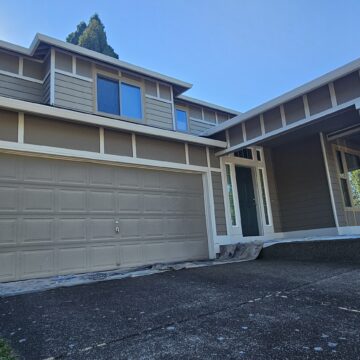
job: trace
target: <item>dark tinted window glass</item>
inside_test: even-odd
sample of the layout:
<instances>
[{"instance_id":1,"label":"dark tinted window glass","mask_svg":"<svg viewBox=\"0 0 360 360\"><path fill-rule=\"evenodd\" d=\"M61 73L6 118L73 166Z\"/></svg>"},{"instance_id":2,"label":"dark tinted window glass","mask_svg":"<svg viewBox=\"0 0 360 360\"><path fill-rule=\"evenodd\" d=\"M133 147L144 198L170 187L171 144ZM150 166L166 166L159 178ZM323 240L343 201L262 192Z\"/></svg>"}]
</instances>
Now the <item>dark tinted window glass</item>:
<instances>
[{"instance_id":1,"label":"dark tinted window glass","mask_svg":"<svg viewBox=\"0 0 360 360\"><path fill-rule=\"evenodd\" d=\"M120 113L119 88L119 84L118 81L108 79L101 77L97 77L97 105L98 111L108 113L119 115Z\"/></svg>"},{"instance_id":2,"label":"dark tinted window glass","mask_svg":"<svg viewBox=\"0 0 360 360\"><path fill-rule=\"evenodd\" d=\"M237 157L248 159L253 159L252 153L251 149L247 148L243 148L245 149L242 149L234 153L234 156Z\"/></svg>"},{"instance_id":3,"label":"dark tinted window glass","mask_svg":"<svg viewBox=\"0 0 360 360\"><path fill-rule=\"evenodd\" d=\"M341 153L340 151L336 151L336 153L338 164L339 170L342 175L344 172L344 168L342 160Z\"/></svg>"}]
</instances>

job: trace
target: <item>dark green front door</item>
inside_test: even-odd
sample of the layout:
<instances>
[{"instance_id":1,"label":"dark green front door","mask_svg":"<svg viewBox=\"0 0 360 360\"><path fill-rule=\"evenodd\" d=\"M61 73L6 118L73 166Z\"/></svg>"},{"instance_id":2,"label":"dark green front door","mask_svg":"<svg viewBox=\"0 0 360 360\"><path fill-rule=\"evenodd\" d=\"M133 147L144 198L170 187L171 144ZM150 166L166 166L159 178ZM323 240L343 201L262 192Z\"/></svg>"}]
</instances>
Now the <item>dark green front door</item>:
<instances>
[{"instance_id":1,"label":"dark green front door","mask_svg":"<svg viewBox=\"0 0 360 360\"><path fill-rule=\"evenodd\" d=\"M238 194L242 228L243 236L259 236L259 231L255 194L251 168L236 166L235 168Z\"/></svg>"}]
</instances>

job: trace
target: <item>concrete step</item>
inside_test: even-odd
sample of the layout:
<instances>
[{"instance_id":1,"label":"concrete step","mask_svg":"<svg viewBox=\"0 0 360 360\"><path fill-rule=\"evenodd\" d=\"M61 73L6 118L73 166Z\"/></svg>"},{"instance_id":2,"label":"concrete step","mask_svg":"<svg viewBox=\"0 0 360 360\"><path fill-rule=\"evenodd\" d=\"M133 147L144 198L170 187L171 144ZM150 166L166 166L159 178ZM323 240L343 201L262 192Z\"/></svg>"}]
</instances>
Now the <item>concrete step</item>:
<instances>
[{"instance_id":1,"label":"concrete step","mask_svg":"<svg viewBox=\"0 0 360 360\"><path fill-rule=\"evenodd\" d=\"M340 262L353 263L360 264L360 238L358 239L350 238L352 239L326 240L302 241L278 243L266 246L261 251L258 258L266 260L286 260L307 261Z\"/></svg>"}]
</instances>

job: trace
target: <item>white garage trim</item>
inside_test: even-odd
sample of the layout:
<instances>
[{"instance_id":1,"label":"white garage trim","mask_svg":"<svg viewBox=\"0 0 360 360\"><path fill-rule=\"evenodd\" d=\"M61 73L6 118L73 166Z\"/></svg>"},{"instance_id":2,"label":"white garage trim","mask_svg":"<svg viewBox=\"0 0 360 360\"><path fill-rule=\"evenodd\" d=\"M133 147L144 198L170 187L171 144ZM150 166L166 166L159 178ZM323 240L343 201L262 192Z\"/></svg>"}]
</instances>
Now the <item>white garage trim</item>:
<instances>
[{"instance_id":1,"label":"white garage trim","mask_svg":"<svg viewBox=\"0 0 360 360\"><path fill-rule=\"evenodd\" d=\"M80 160L78 159L97 161L103 163L108 163L125 164L137 166L170 169L182 171L203 172L208 172L208 167L169 162L165 161L153 160L138 158L123 156L104 154L78 150L72 150L61 148L28 144L19 143L4 141L0 141L0 147L3 151L20 153L24 155L38 154L44 157L56 157ZM211 171L220 172L221 170L217 168L211 168Z\"/></svg>"}]
</instances>

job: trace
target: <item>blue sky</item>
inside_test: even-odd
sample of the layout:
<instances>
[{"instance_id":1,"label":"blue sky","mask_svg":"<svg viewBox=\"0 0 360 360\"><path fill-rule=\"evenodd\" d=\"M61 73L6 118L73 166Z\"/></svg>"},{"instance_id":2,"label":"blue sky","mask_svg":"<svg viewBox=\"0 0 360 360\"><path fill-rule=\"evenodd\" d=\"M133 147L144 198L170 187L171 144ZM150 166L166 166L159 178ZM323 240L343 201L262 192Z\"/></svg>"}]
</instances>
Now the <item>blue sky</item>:
<instances>
[{"instance_id":1,"label":"blue sky","mask_svg":"<svg viewBox=\"0 0 360 360\"><path fill-rule=\"evenodd\" d=\"M187 95L243 111L247 110L350 61L360 57L359 34L360 1L346 0L193 0L132 0L122 1L68 0L56 1L40 0L26 1L2 0L0 16L0 39L28 47L37 31L64 40L81 20L87 20L93 13L98 12L106 27L109 42L119 54L121 59L192 83L193 87Z\"/></svg>"}]
</instances>

